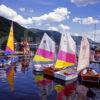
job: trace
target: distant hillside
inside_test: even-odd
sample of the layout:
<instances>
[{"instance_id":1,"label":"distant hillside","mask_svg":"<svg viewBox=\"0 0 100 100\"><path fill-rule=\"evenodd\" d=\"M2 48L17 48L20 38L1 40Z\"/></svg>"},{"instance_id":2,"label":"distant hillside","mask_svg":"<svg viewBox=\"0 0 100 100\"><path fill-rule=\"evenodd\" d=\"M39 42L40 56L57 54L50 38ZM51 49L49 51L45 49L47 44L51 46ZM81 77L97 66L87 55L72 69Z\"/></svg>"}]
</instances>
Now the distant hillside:
<instances>
[{"instance_id":1,"label":"distant hillside","mask_svg":"<svg viewBox=\"0 0 100 100\"><path fill-rule=\"evenodd\" d=\"M59 32L46 30L42 30L31 28L32 29L27 29L18 24L19 23L13 22L14 30L14 35L15 41L20 42L24 37L25 36L31 38L34 43L36 40L36 38L40 38L40 41L42 37L45 32L58 44L59 44L61 35ZM10 26L12 21L0 16L0 45L4 45L7 43L8 33L9 35ZM79 46L80 43L82 38L81 36L80 36L73 36L73 38ZM90 44L94 44L98 45L98 43L93 42L90 38L89 40ZM6 36L6 40L5 38ZM3 49L5 49L4 47Z\"/></svg>"},{"instance_id":2,"label":"distant hillside","mask_svg":"<svg viewBox=\"0 0 100 100\"><path fill-rule=\"evenodd\" d=\"M47 33L52 39L53 37L53 40L57 43L61 42L60 41L61 33L55 31L43 30L41 30L32 28L29 30L38 34L39 34L40 37L42 37L44 33ZM83 36L72 36L74 40L75 40L77 45L80 45L82 37ZM90 39L89 40L90 44L92 45L93 44L97 45L100 44L93 41Z\"/></svg>"},{"instance_id":3,"label":"distant hillside","mask_svg":"<svg viewBox=\"0 0 100 100\"><path fill-rule=\"evenodd\" d=\"M44 33L46 33L57 43L61 42L60 41L61 34L60 33L55 31L43 30L31 28L30 31L38 34L40 38L42 37Z\"/></svg>"},{"instance_id":4,"label":"distant hillside","mask_svg":"<svg viewBox=\"0 0 100 100\"><path fill-rule=\"evenodd\" d=\"M11 23L12 21L0 16L0 45L6 45L8 36L9 34ZM35 41L35 37L38 36L36 34L30 31L30 30L23 27L17 23L15 22L13 22L14 34L14 40L18 42L20 42L23 38L25 35L25 34L29 34L27 35L33 38L33 41ZM5 49L5 47L2 48Z\"/></svg>"}]
</instances>

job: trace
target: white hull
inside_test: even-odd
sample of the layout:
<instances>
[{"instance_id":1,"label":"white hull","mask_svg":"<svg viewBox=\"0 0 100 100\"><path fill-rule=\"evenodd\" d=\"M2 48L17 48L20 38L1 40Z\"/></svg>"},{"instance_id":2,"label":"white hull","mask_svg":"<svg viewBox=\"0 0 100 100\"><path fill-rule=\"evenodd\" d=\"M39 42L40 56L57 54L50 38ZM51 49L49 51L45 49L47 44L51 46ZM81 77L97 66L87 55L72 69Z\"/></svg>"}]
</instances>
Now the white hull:
<instances>
[{"instance_id":1,"label":"white hull","mask_svg":"<svg viewBox=\"0 0 100 100\"><path fill-rule=\"evenodd\" d=\"M43 69L42 68L43 66L39 64L35 64L34 66L34 70L37 71L42 71Z\"/></svg>"},{"instance_id":2,"label":"white hull","mask_svg":"<svg viewBox=\"0 0 100 100\"><path fill-rule=\"evenodd\" d=\"M70 72L69 75L65 75L64 72L67 72L67 69L59 71L58 71L54 73L54 76L55 78L63 80L67 82L68 81L73 81L77 80L78 74L77 72L73 73Z\"/></svg>"},{"instance_id":3,"label":"white hull","mask_svg":"<svg viewBox=\"0 0 100 100\"><path fill-rule=\"evenodd\" d=\"M34 70L37 71L43 71L43 69L47 67L50 67L54 64L43 64L45 65L41 64L34 64Z\"/></svg>"}]
</instances>

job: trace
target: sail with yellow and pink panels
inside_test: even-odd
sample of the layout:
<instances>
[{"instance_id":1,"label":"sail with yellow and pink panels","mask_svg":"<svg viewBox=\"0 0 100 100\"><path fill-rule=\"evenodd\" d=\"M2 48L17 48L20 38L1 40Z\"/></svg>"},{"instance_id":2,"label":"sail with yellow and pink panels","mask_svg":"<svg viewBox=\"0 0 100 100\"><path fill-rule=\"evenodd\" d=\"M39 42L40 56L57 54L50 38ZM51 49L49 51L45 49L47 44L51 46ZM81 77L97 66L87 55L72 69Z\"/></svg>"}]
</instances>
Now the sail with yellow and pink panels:
<instances>
[{"instance_id":1,"label":"sail with yellow and pink panels","mask_svg":"<svg viewBox=\"0 0 100 100\"><path fill-rule=\"evenodd\" d=\"M71 38L70 34L63 33L61 37L61 39L59 49L57 60L55 65L55 69L59 69L67 67L72 66L76 64L76 44L72 37Z\"/></svg>"},{"instance_id":2,"label":"sail with yellow and pink panels","mask_svg":"<svg viewBox=\"0 0 100 100\"><path fill-rule=\"evenodd\" d=\"M5 52L8 53L13 53L14 51L14 37L13 28L13 24L12 22L11 26L8 39L6 48Z\"/></svg>"},{"instance_id":3,"label":"sail with yellow and pink panels","mask_svg":"<svg viewBox=\"0 0 100 100\"><path fill-rule=\"evenodd\" d=\"M48 62L56 60L55 59L55 43L45 32L43 36L43 37L39 46L33 59L34 61L39 62Z\"/></svg>"}]
</instances>

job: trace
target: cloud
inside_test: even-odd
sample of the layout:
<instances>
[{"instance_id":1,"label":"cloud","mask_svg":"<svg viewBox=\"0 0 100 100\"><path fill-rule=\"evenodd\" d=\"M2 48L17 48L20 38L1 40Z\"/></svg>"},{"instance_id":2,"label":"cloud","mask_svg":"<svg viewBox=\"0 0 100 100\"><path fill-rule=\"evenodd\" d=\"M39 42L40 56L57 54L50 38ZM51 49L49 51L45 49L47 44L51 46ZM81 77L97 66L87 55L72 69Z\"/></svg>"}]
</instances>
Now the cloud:
<instances>
[{"instance_id":1,"label":"cloud","mask_svg":"<svg viewBox=\"0 0 100 100\"><path fill-rule=\"evenodd\" d=\"M98 3L100 3L100 0L72 0L70 1L78 6L83 6L92 5Z\"/></svg>"},{"instance_id":2,"label":"cloud","mask_svg":"<svg viewBox=\"0 0 100 100\"><path fill-rule=\"evenodd\" d=\"M14 17L13 20L14 21L15 21L24 26L28 26L33 24L31 23L33 23L31 18L30 17L26 19L21 16L22 15L18 15Z\"/></svg>"},{"instance_id":3,"label":"cloud","mask_svg":"<svg viewBox=\"0 0 100 100\"><path fill-rule=\"evenodd\" d=\"M76 17L73 19L73 23L74 22L81 24L87 25L96 24L100 23L100 21L93 18L94 17L90 17L84 18Z\"/></svg>"},{"instance_id":4,"label":"cloud","mask_svg":"<svg viewBox=\"0 0 100 100\"><path fill-rule=\"evenodd\" d=\"M2 4L1 6L0 4L0 15L4 17L12 20L17 22L21 25L25 26L33 24L32 23L32 19L30 18L25 18L18 14L17 13L16 11Z\"/></svg>"},{"instance_id":5,"label":"cloud","mask_svg":"<svg viewBox=\"0 0 100 100\"><path fill-rule=\"evenodd\" d=\"M31 17L25 18L17 13L16 11L10 8L5 5L1 4L0 7L0 15L4 17L12 20L15 21L21 25L25 27L40 26L45 23L46 24L48 24L53 23L58 22L56 23L64 21L67 17L68 20L69 18L70 10L69 12L67 8L62 8L64 7L57 8L51 12L47 14L44 14L40 16L36 17ZM20 8L20 11L25 11L28 9L22 8ZM33 11L33 9L29 9L28 11L32 13Z\"/></svg>"},{"instance_id":6,"label":"cloud","mask_svg":"<svg viewBox=\"0 0 100 100\"><path fill-rule=\"evenodd\" d=\"M24 8L20 8L18 9L23 12L27 9Z\"/></svg>"},{"instance_id":7,"label":"cloud","mask_svg":"<svg viewBox=\"0 0 100 100\"><path fill-rule=\"evenodd\" d=\"M49 30L57 31L62 33L66 33L69 29L70 31L70 27L67 25L61 24L55 27L56 26L49 26L48 29Z\"/></svg>"},{"instance_id":8,"label":"cloud","mask_svg":"<svg viewBox=\"0 0 100 100\"><path fill-rule=\"evenodd\" d=\"M59 31L58 27L51 26L47 28L49 29L47 30Z\"/></svg>"},{"instance_id":9,"label":"cloud","mask_svg":"<svg viewBox=\"0 0 100 100\"><path fill-rule=\"evenodd\" d=\"M36 22L41 22L41 23L45 21L45 22L49 21L50 22L60 22L66 19L66 18L69 19L70 10L69 12L67 8L60 7L60 8L55 9L54 11L47 14L42 15L38 17L32 17L32 20Z\"/></svg>"},{"instance_id":10,"label":"cloud","mask_svg":"<svg viewBox=\"0 0 100 100\"><path fill-rule=\"evenodd\" d=\"M0 4L0 15L6 17L6 18L10 18L10 19L18 15L17 14L15 11L8 7L2 4L1 6Z\"/></svg>"}]
</instances>

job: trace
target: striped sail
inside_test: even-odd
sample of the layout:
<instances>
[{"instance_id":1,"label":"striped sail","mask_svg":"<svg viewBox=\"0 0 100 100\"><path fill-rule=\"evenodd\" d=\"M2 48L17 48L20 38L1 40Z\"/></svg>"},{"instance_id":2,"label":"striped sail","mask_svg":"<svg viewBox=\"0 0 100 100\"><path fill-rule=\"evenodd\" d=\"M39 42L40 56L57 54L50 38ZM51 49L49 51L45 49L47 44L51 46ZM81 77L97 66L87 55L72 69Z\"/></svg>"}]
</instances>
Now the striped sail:
<instances>
[{"instance_id":1,"label":"striped sail","mask_svg":"<svg viewBox=\"0 0 100 100\"><path fill-rule=\"evenodd\" d=\"M76 64L76 45L74 41L71 36L66 34L62 34L61 39L60 46L57 59L55 66L56 69L58 69L71 66Z\"/></svg>"},{"instance_id":2,"label":"striped sail","mask_svg":"<svg viewBox=\"0 0 100 100\"><path fill-rule=\"evenodd\" d=\"M43 62L54 61L55 57L54 55L55 51L55 43L45 32L44 35L42 39L38 49L37 50L36 54L33 59L35 61L39 62Z\"/></svg>"},{"instance_id":3,"label":"striped sail","mask_svg":"<svg viewBox=\"0 0 100 100\"><path fill-rule=\"evenodd\" d=\"M78 62L77 71L79 71L89 66L90 52L90 46L88 40L86 36L83 36L81 42L80 50Z\"/></svg>"},{"instance_id":4,"label":"striped sail","mask_svg":"<svg viewBox=\"0 0 100 100\"><path fill-rule=\"evenodd\" d=\"M6 49L5 51L8 52L14 52L14 40L13 27L13 23L11 26L9 35L7 44Z\"/></svg>"}]
</instances>

